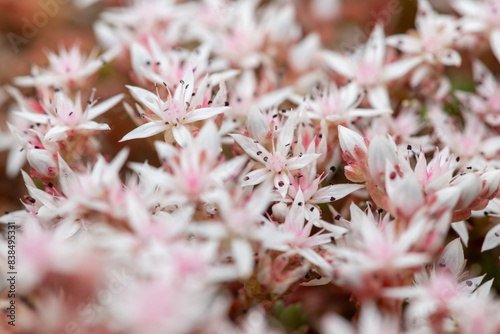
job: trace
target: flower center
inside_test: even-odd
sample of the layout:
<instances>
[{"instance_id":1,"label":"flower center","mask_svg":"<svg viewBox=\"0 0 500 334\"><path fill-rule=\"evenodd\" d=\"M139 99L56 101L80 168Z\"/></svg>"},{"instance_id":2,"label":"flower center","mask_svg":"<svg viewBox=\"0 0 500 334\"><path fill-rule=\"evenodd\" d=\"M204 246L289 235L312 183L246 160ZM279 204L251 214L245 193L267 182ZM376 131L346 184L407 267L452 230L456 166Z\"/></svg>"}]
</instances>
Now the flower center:
<instances>
[{"instance_id":1,"label":"flower center","mask_svg":"<svg viewBox=\"0 0 500 334\"><path fill-rule=\"evenodd\" d=\"M281 172L286 165L286 159L283 157L279 155L273 155L268 158L266 165L266 169L267 167L270 171L277 172L275 173Z\"/></svg>"}]
</instances>

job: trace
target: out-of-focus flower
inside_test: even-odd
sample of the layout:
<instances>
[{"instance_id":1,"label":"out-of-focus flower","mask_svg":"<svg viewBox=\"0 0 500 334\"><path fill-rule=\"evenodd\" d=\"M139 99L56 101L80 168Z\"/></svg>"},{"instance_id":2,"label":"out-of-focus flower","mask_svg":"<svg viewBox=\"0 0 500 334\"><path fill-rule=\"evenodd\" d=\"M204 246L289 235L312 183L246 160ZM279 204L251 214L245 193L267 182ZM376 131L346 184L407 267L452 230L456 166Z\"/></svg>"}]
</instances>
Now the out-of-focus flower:
<instances>
[{"instance_id":1,"label":"out-of-focus flower","mask_svg":"<svg viewBox=\"0 0 500 334\"><path fill-rule=\"evenodd\" d=\"M82 55L79 45L74 45L71 49L67 50L61 46L58 54L50 52L47 56L50 65L46 68L41 68L35 65L30 76L18 77L13 81L18 85L24 87L53 86L59 88L73 88L84 84L88 77L94 74L105 64L113 59L117 53L116 49L109 50L98 57L98 50L94 49L88 56Z\"/></svg>"}]
</instances>

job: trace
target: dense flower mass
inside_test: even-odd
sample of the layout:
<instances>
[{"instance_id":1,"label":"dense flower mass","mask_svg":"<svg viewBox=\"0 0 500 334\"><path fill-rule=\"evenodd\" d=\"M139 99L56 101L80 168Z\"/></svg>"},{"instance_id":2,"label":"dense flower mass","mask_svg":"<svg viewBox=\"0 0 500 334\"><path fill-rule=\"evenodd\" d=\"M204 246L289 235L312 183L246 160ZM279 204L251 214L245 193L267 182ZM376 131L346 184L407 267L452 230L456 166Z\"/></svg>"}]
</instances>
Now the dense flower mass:
<instances>
[{"instance_id":1,"label":"dense flower mass","mask_svg":"<svg viewBox=\"0 0 500 334\"><path fill-rule=\"evenodd\" d=\"M361 42L346 49L345 20L359 10L346 1L175 0L85 1L74 1L77 7L102 6L93 30L98 44L87 54L78 43L47 52L47 66L33 65L29 75L17 77L0 89L0 99L8 108L7 122L0 132L0 149L9 150L6 175L24 180L25 194L20 205L1 216L0 265L2 276L15 274L15 295L6 290L0 294L2 333L332 333L500 333L497 259L500 242L500 84L497 73L500 60L500 0L449 0L436 11L428 0L417 1L413 30L399 31L372 18ZM99 99L103 80L116 81L119 88ZM402 9L400 1L391 1L385 15L398 17Z\"/></svg>"}]
</instances>

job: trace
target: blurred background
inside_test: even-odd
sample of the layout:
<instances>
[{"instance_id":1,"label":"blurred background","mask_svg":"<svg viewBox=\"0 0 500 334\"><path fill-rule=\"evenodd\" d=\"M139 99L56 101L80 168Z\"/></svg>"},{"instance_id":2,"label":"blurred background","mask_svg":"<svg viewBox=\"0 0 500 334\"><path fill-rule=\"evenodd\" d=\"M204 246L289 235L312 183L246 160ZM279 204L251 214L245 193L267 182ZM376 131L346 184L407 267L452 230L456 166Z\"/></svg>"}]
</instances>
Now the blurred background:
<instances>
[{"instance_id":1,"label":"blurred background","mask_svg":"<svg viewBox=\"0 0 500 334\"><path fill-rule=\"evenodd\" d=\"M11 85L14 77L30 74L31 63L43 66L47 62L46 53L50 50L55 52L59 46L70 47L79 42L82 52L87 54L97 45L93 32L93 25L105 7L127 4L127 0L0 0L0 86ZM383 22L387 34L402 33L413 28L417 4L417 0L345 0L341 4L335 17L325 19L319 28L324 45L337 50L349 50L359 44L365 42L376 22ZM24 185L20 176L10 179L5 176L5 169L9 150L0 152L0 212L17 210L22 207L19 201L26 193ZM124 85L131 82L127 67L117 63L105 66L93 80L99 96L106 98L124 91ZM112 130L106 134L106 142L115 144L105 148L105 152L113 156L121 147L117 142L132 126L122 109L118 108L108 116L112 121ZM449 70L454 87L471 88L470 57L464 54L462 67ZM309 32L311 25L311 0L296 0L298 20L304 26L304 36ZM477 260L485 230L474 228L475 235L471 235L470 247L464 251L472 263ZM483 272L498 273L498 250L481 255ZM0 91L0 130L7 131L6 120L8 107L11 102L7 96ZM139 148L140 140L127 143L137 155L131 160L144 160L147 155L144 148ZM434 8L443 13L453 13L445 1L437 0L433 2ZM492 55L486 52L481 59L493 67L499 67ZM23 93L27 96L35 97L36 92L24 89ZM500 280L496 280L496 288L500 288ZM488 224L486 217L484 226ZM24 169L29 172L28 166Z\"/></svg>"}]
</instances>

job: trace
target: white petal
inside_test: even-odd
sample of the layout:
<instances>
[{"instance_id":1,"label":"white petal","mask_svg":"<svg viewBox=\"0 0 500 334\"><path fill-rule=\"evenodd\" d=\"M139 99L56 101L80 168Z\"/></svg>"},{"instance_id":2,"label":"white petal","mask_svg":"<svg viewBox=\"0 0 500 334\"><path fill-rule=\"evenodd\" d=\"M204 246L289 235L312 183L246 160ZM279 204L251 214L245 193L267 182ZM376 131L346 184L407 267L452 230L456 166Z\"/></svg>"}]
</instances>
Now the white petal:
<instances>
[{"instance_id":1,"label":"white petal","mask_svg":"<svg viewBox=\"0 0 500 334\"><path fill-rule=\"evenodd\" d=\"M387 82L400 78L406 74L411 70L418 65L423 62L423 58L419 57L411 57L413 58L408 58L397 61L386 65L384 69L383 80Z\"/></svg>"},{"instance_id":2,"label":"white petal","mask_svg":"<svg viewBox=\"0 0 500 334\"><path fill-rule=\"evenodd\" d=\"M347 78L353 78L355 73L353 68L349 59L337 53L329 51L323 51L322 55L325 62L329 67L338 73Z\"/></svg>"},{"instance_id":3,"label":"white petal","mask_svg":"<svg viewBox=\"0 0 500 334\"><path fill-rule=\"evenodd\" d=\"M172 128L172 133L175 140L181 147L185 147L191 143L192 141L192 137L190 131L185 127L181 125Z\"/></svg>"},{"instance_id":4,"label":"white petal","mask_svg":"<svg viewBox=\"0 0 500 334\"><path fill-rule=\"evenodd\" d=\"M497 225L490 229L486 235L482 246L481 251L482 252L493 249L499 245L500 245L500 224L497 224Z\"/></svg>"},{"instance_id":5,"label":"white petal","mask_svg":"<svg viewBox=\"0 0 500 334\"><path fill-rule=\"evenodd\" d=\"M277 89L271 92L261 96L256 102L259 108L263 109L263 110L271 108L279 105L292 95L293 91L292 87L285 87L283 88Z\"/></svg>"},{"instance_id":6,"label":"white petal","mask_svg":"<svg viewBox=\"0 0 500 334\"><path fill-rule=\"evenodd\" d=\"M449 49L443 52L439 57L439 61L444 65L449 66L460 66L462 60L460 55L457 51Z\"/></svg>"},{"instance_id":7,"label":"white petal","mask_svg":"<svg viewBox=\"0 0 500 334\"><path fill-rule=\"evenodd\" d=\"M338 130L339 139L342 151L348 152L350 154L354 157L359 159L367 156L368 152L365 142L362 136L354 131L343 126L339 125ZM357 149L361 149L363 153L364 157L358 156L357 152L356 154Z\"/></svg>"},{"instance_id":8,"label":"white petal","mask_svg":"<svg viewBox=\"0 0 500 334\"><path fill-rule=\"evenodd\" d=\"M277 189L283 199L285 198L288 191L289 186L290 182L288 175L284 172L280 173L275 174L274 179L274 185Z\"/></svg>"},{"instance_id":9,"label":"white petal","mask_svg":"<svg viewBox=\"0 0 500 334\"><path fill-rule=\"evenodd\" d=\"M270 153L261 145L257 142L251 138L242 135L236 134L231 134L231 136L243 149L247 154L255 160L265 164L265 162L263 159L264 156L270 156Z\"/></svg>"},{"instance_id":10,"label":"white petal","mask_svg":"<svg viewBox=\"0 0 500 334\"><path fill-rule=\"evenodd\" d=\"M123 94L119 94L106 100L105 101L98 104L90 109L88 113L88 120L91 120L112 108L113 107L117 104L123 99L125 95Z\"/></svg>"},{"instance_id":11,"label":"white petal","mask_svg":"<svg viewBox=\"0 0 500 334\"><path fill-rule=\"evenodd\" d=\"M119 142L123 142L124 141L133 139L150 137L162 132L168 129L168 126L162 123L154 122L151 122L144 124L133 130L124 136Z\"/></svg>"},{"instance_id":12,"label":"white petal","mask_svg":"<svg viewBox=\"0 0 500 334\"><path fill-rule=\"evenodd\" d=\"M422 48L422 44L420 40L416 37L403 34L396 35L390 36L386 39L387 44L402 51L403 52L409 54L413 54L421 52Z\"/></svg>"},{"instance_id":13,"label":"white petal","mask_svg":"<svg viewBox=\"0 0 500 334\"><path fill-rule=\"evenodd\" d=\"M459 237L448 244L443 251L437 263L437 270L449 270L451 274L455 277L459 277L463 269L465 264L465 260L462 245Z\"/></svg>"},{"instance_id":14,"label":"white petal","mask_svg":"<svg viewBox=\"0 0 500 334\"><path fill-rule=\"evenodd\" d=\"M386 50L385 43L385 36L383 26L378 23L374 28L364 48L364 61L370 64L374 64L378 67L381 67L385 59Z\"/></svg>"},{"instance_id":15,"label":"white petal","mask_svg":"<svg viewBox=\"0 0 500 334\"><path fill-rule=\"evenodd\" d=\"M382 180L385 176L386 168L386 164L396 165L398 163L396 153L397 149L394 144L387 139L387 137L383 136L377 135L370 141L368 163L371 175L374 180L379 186L383 186Z\"/></svg>"},{"instance_id":16,"label":"white petal","mask_svg":"<svg viewBox=\"0 0 500 334\"><path fill-rule=\"evenodd\" d=\"M321 156L321 154L311 153L306 153L301 156L293 157L287 160L286 165L288 170L291 170L289 171L300 169L305 167L317 159Z\"/></svg>"},{"instance_id":17,"label":"white petal","mask_svg":"<svg viewBox=\"0 0 500 334\"><path fill-rule=\"evenodd\" d=\"M484 283L478 288L475 290L473 294L477 297L480 298L486 298L490 293L494 278L493 280L493 278Z\"/></svg>"},{"instance_id":18,"label":"white petal","mask_svg":"<svg viewBox=\"0 0 500 334\"><path fill-rule=\"evenodd\" d=\"M171 145L163 141L155 141L155 148L158 155L161 161L167 161L177 154L177 149Z\"/></svg>"},{"instance_id":19,"label":"white petal","mask_svg":"<svg viewBox=\"0 0 500 334\"><path fill-rule=\"evenodd\" d=\"M245 240L240 239L236 239L231 242L231 246L232 252L238 272L241 278L246 278L250 276L253 270L254 261L253 256L254 258L254 252L249 242Z\"/></svg>"},{"instance_id":20,"label":"white petal","mask_svg":"<svg viewBox=\"0 0 500 334\"><path fill-rule=\"evenodd\" d=\"M142 74L145 67L148 61L151 62L152 58L147 49L139 43L135 42L131 44L130 49L131 62L132 68L136 74Z\"/></svg>"},{"instance_id":21,"label":"white petal","mask_svg":"<svg viewBox=\"0 0 500 334\"><path fill-rule=\"evenodd\" d=\"M252 105L248 113L247 122L247 127L250 137L254 138L260 141L264 141L266 137L270 130L268 121L261 112L257 106Z\"/></svg>"},{"instance_id":22,"label":"white petal","mask_svg":"<svg viewBox=\"0 0 500 334\"><path fill-rule=\"evenodd\" d=\"M108 124L93 122L95 121L88 121L88 122L80 124L76 127L76 129L81 130L91 130L99 131L106 130L110 130L110 128Z\"/></svg>"},{"instance_id":23,"label":"white petal","mask_svg":"<svg viewBox=\"0 0 500 334\"><path fill-rule=\"evenodd\" d=\"M451 223L451 226L453 230L457 233L464 244L467 247L469 236L465 221L461 221L459 222Z\"/></svg>"},{"instance_id":24,"label":"white petal","mask_svg":"<svg viewBox=\"0 0 500 334\"><path fill-rule=\"evenodd\" d=\"M231 108L229 107L210 107L206 108L202 108L196 109L190 112L188 112L185 118L184 123L192 123L197 121L204 120L222 113L223 113Z\"/></svg>"},{"instance_id":25,"label":"white petal","mask_svg":"<svg viewBox=\"0 0 500 334\"><path fill-rule=\"evenodd\" d=\"M388 91L386 87L384 86L375 86L377 87L370 88L368 91L368 99L371 106L377 109L392 109L390 103L390 101Z\"/></svg>"},{"instance_id":26,"label":"white petal","mask_svg":"<svg viewBox=\"0 0 500 334\"><path fill-rule=\"evenodd\" d=\"M133 97L138 101L142 103L154 113L158 116L161 117L161 111L158 102L158 96L149 91L145 89L139 87L129 86L125 86L129 89Z\"/></svg>"},{"instance_id":27,"label":"white petal","mask_svg":"<svg viewBox=\"0 0 500 334\"><path fill-rule=\"evenodd\" d=\"M52 154L46 150L42 149L30 149L27 153L27 159L29 163L36 171L45 176L55 176L57 173L57 165Z\"/></svg>"},{"instance_id":28,"label":"white petal","mask_svg":"<svg viewBox=\"0 0 500 334\"><path fill-rule=\"evenodd\" d=\"M336 184L338 185L333 185L322 188L317 191L309 201L309 203L318 204L331 202L343 198L353 192L360 189L364 188L364 185L350 184Z\"/></svg>"},{"instance_id":29,"label":"white petal","mask_svg":"<svg viewBox=\"0 0 500 334\"><path fill-rule=\"evenodd\" d=\"M500 61L500 29L494 29L490 34L490 46L498 61Z\"/></svg>"},{"instance_id":30,"label":"white petal","mask_svg":"<svg viewBox=\"0 0 500 334\"><path fill-rule=\"evenodd\" d=\"M67 133L71 128L68 126L55 126L49 130L45 135L44 140L47 141L58 141L67 138Z\"/></svg>"},{"instance_id":31,"label":"white petal","mask_svg":"<svg viewBox=\"0 0 500 334\"><path fill-rule=\"evenodd\" d=\"M263 168L252 171L245 176L242 185L243 186L255 185L263 182L267 179L272 176L272 172L271 174L266 168Z\"/></svg>"}]
</instances>

